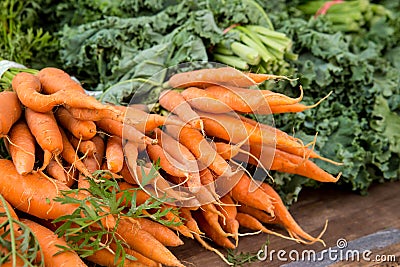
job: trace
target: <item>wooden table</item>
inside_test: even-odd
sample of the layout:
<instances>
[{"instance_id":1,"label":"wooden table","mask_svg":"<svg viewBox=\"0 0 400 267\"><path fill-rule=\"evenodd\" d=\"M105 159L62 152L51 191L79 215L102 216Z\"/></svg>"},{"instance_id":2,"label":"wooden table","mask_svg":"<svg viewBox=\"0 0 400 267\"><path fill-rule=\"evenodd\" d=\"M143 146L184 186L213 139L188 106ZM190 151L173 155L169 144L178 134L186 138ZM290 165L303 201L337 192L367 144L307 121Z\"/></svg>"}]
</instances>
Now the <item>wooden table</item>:
<instances>
[{"instance_id":1,"label":"wooden table","mask_svg":"<svg viewBox=\"0 0 400 267\"><path fill-rule=\"evenodd\" d=\"M323 228L325 220L329 220L328 227L323 237L326 247L321 244L303 245L271 235L262 234L240 237L237 253L246 252L257 253L269 239L268 252L284 250L286 254L281 254L281 258L286 258L286 261L277 259L277 253L273 254L273 260L257 261L244 266L285 266L289 267L312 266L326 266L330 265L339 266L400 266L400 181L374 185L369 189L369 193L366 197L350 191L339 190L335 188L303 189L297 202L290 209L291 213L301 227L313 236L317 236ZM187 266L228 266L215 254L202 248L197 242L184 238L185 245L170 250ZM338 250L329 256L325 253L322 261L301 263L297 262L292 263L287 254L294 249L300 254L306 250L313 250L317 253L329 248ZM360 261L343 260L334 262L335 257L342 257L339 250L336 246L338 241L342 246L343 238L347 243L348 247L343 249L342 255L346 255L346 249L354 251L348 254L359 252ZM376 255L389 258L390 262L364 261L361 253L365 253L367 259L375 259ZM226 251L221 248L222 252L226 255ZM367 249L372 251L368 256ZM292 251L293 258L297 255ZM395 261L390 257L395 256Z\"/></svg>"}]
</instances>

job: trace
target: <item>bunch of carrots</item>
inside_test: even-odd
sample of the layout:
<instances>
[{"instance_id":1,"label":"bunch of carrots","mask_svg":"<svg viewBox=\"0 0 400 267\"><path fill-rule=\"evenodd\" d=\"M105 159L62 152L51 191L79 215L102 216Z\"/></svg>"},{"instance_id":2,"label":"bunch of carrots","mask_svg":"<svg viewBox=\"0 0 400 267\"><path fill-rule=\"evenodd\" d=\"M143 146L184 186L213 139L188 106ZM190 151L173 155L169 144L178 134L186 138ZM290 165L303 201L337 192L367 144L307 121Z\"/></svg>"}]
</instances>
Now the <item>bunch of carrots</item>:
<instances>
[{"instance_id":1,"label":"bunch of carrots","mask_svg":"<svg viewBox=\"0 0 400 267\"><path fill-rule=\"evenodd\" d=\"M13 77L10 91L0 92L0 135L7 143L10 159L0 159L0 194L4 200L0 206L0 234L7 239L6 234L21 235L21 229L11 224L4 224L5 218L13 218L13 222L25 224L36 237L42 251L32 262L44 262L44 266L86 266L86 260L102 266L184 266L167 248L184 244L180 236L196 239L202 246L218 254L227 264L231 264L217 248L237 248L240 227L275 235L304 244L323 242L321 235L314 237L305 232L292 217L279 196L269 183L254 180L250 171L242 163L264 170L268 174L269 170L298 174L323 182L335 182L339 179L321 169L311 160L315 158L330 161L316 154L311 144L304 144L298 139L269 125L260 123L251 116L303 111L315 107L301 104L303 93L300 87L300 97L293 98L267 90L254 90L255 86L267 80L285 78L280 76L240 72L232 68L201 69L172 75L164 85L167 89L158 98L159 105L169 112L168 116L152 113L145 105L137 104L126 106L105 104L86 94L82 86L63 70L48 67L34 73L20 72ZM68 241L58 230L63 223L69 223L75 238L83 228L83 221L94 232L99 229L106 230L101 240L73 239L84 248L87 242L97 242L103 248L84 255L76 251L59 249L69 245ZM99 211L100 219L90 223L90 208L98 208L89 200L96 197L92 185L104 183L104 179L115 180L115 184L103 190L116 193L112 196L121 208L113 213L108 212L115 207L105 207ZM22 253L11 254L12 248L1 246L3 266L21 266L27 263ZM270 224L282 226L288 235L268 229ZM71 215L82 217L80 221L67 222ZM140 205L149 206L137 215ZM69 192L69 201L59 201ZM158 197L166 202L156 204ZM215 243L206 242L205 236Z\"/></svg>"}]
</instances>

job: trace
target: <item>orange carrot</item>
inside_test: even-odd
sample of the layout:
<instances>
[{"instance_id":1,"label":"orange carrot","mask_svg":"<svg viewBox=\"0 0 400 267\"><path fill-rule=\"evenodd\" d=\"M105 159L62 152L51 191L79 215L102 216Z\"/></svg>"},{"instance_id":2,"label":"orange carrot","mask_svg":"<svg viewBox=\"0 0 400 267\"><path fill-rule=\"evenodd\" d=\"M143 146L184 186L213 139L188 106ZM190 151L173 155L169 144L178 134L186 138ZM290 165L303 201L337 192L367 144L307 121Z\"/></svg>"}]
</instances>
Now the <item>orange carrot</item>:
<instances>
[{"instance_id":1,"label":"orange carrot","mask_svg":"<svg viewBox=\"0 0 400 267\"><path fill-rule=\"evenodd\" d=\"M13 207L39 218L48 219L55 219L64 215L71 214L78 206L71 204L62 204L53 200L56 197L61 196L59 191L70 189L65 185L55 180L51 180L38 173L33 173L22 176L18 174L11 160L0 159L0 193Z\"/></svg>"},{"instance_id":2,"label":"orange carrot","mask_svg":"<svg viewBox=\"0 0 400 267\"><path fill-rule=\"evenodd\" d=\"M50 267L69 266L83 266L81 267L87 266L81 259L77 253L72 250L60 252L60 246L68 246L66 242L63 238L58 237L54 232L43 226L33 221L26 219L21 219L21 222L27 225L32 231L35 235L39 243L41 250L43 254L43 258L45 265Z\"/></svg>"},{"instance_id":3,"label":"orange carrot","mask_svg":"<svg viewBox=\"0 0 400 267\"><path fill-rule=\"evenodd\" d=\"M244 73L231 67L223 67L217 68L203 69L174 74L168 81L168 85L175 88L184 88L193 86L198 87L205 87L209 85L225 83L225 84L242 87L246 87L260 83L266 80L271 79L284 78L284 76L279 76L263 74Z\"/></svg>"},{"instance_id":4,"label":"orange carrot","mask_svg":"<svg viewBox=\"0 0 400 267\"><path fill-rule=\"evenodd\" d=\"M20 117L22 112L21 105L20 101L19 101L16 93L7 91L2 91L4 92L0 92L0 137L7 135L7 134L10 130L12 126Z\"/></svg>"},{"instance_id":5,"label":"orange carrot","mask_svg":"<svg viewBox=\"0 0 400 267\"><path fill-rule=\"evenodd\" d=\"M44 113L35 112L29 108L25 108L25 118L28 126L32 134L35 138L37 142L44 152L44 158L42 166L39 170L43 170L49 163L52 157L56 157L62 152L63 148L63 139L59 128L52 112Z\"/></svg>"},{"instance_id":6,"label":"orange carrot","mask_svg":"<svg viewBox=\"0 0 400 267\"><path fill-rule=\"evenodd\" d=\"M161 264L154 261L144 256L136 251L126 247L123 247L127 255L131 255L131 256L135 257L136 261L135 259L134 261L128 260L128 262L124 263L124 267L125 266L129 264L143 264L143 266L150 267L162 267ZM110 247L114 252L117 248L117 247L115 243L113 241L110 245ZM126 257L125 260L127 260Z\"/></svg>"},{"instance_id":7,"label":"orange carrot","mask_svg":"<svg viewBox=\"0 0 400 267\"><path fill-rule=\"evenodd\" d=\"M53 159L52 159L46 168L47 173L52 177L63 183L67 186L70 187L73 185L74 181L74 170L70 171L70 172L64 169L64 167L57 162Z\"/></svg>"},{"instance_id":8,"label":"orange carrot","mask_svg":"<svg viewBox=\"0 0 400 267\"><path fill-rule=\"evenodd\" d=\"M258 220L263 223L270 224L281 224L281 222L277 216L272 217L271 215L263 211L249 206L243 203L240 203L240 204L237 208L239 212L244 213L250 215Z\"/></svg>"},{"instance_id":9,"label":"orange carrot","mask_svg":"<svg viewBox=\"0 0 400 267\"><path fill-rule=\"evenodd\" d=\"M94 144L95 144L96 150L95 157L99 167L99 169L102 164L105 154L105 150L106 146L104 140L101 136L97 135L91 139Z\"/></svg>"},{"instance_id":10,"label":"orange carrot","mask_svg":"<svg viewBox=\"0 0 400 267\"><path fill-rule=\"evenodd\" d=\"M237 208L235 203L229 194L228 194L219 199L221 202L225 204L226 205L216 205L216 208L221 212L224 217L221 224L223 229L227 232L233 234L233 235L236 240L237 243L238 241L239 229L239 223L236 218L237 214ZM221 222L221 217L220 220Z\"/></svg>"},{"instance_id":11,"label":"orange carrot","mask_svg":"<svg viewBox=\"0 0 400 267\"><path fill-rule=\"evenodd\" d=\"M96 135L96 124L92 121L82 121L74 118L68 111L68 110L63 107L58 107L56 111L55 112L55 116L60 125L73 134L76 138L84 140L88 140L92 138Z\"/></svg>"},{"instance_id":12,"label":"orange carrot","mask_svg":"<svg viewBox=\"0 0 400 267\"><path fill-rule=\"evenodd\" d=\"M120 122L109 119L101 119L103 120L96 121L96 125L100 128L106 132L111 135L114 135L127 140L138 143L144 143L149 144L156 143L156 140L154 140L145 135L134 127L130 125L124 124Z\"/></svg>"},{"instance_id":13,"label":"orange carrot","mask_svg":"<svg viewBox=\"0 0 400 267\"><path fill-rule=\"evenodd\" d=\"M52 67L47 67L40 70L36 75L42 84L43 90L46 94L52 94L62 90L69 90L74 91L78 93L85 93L83 88L78 81L73 80L66 72L60 69Z\"/></svg>"},{"instance_id":14,"label":"orange carrot","mask_svg":"<svg viewBox=\"0 0 400 267\"><path fill-rule=\"evenodd\" d=\"M202 121L198 115L191 107L186 101L184 97L178 92L173 90L169 90L162 93L159 98L159 103L162 107L171 112L177 115L183 122L187 123L193 127L197 129L202 129Z\"/></svg>"},{"instance_id":15,"label":"orange carrot","mask_svg":"<svg viewBox=\"0 0 400 267\"><path fill-rule=\"evenodd\" d=\"M271 196L260 189L258 184L251 180L244 172L240 172L237 174L241 175L239 180L232 189L230 193L233 199L239 202L245 203L250 206L267 212L273 216L275 211L273 204L275 200Z\"/></svg>"},{"instance_id":16,"label":"orange carrot","mask_svg":"<svg viewBox=\"0 0 400 267\"><path fill-rule=\"evenodd\" d=\"M136 251L149 258L155 261L159 262L168 266L177 266L179 267L184 266L179 261L169 250L150 234L147 232L138 228L133 224L125 220L120 220L120 221L115 231L120 235L122 239L126 241L129 246Z\"/></svg>"},{"instance_id":17,"label":"orange carrot","mask_svg":"<svg viewBox=\"0 0 400 267\"><path fill-rule=\"evenodd\" d=\"M126 156L126 160L124 161L124 165L121 171L121 173L125 181L134 184L138 183L137 182L136 178L131 174L137 172L137 166L138 152L139 154L138 148L138 144L133 142L127 141L129 142L126 142L123 148L123 150Z\"/></svg>"},{"instance_id":18,"label":"orange carrot","mask_svg":"<svg viewBox=\"0 0 400 267\"><path fill-rule=\"evenodd\" d=\"M98 109L80 108L76 108L65 105L65 107L72 116L77 119L80 120L98 121L102 119L110 119L121 122L121 124L124 120L124 117L122 113L107 109Z\"/></svg>"},{"instance_id":19,"label":"orange carrot","mask_svg":"<svg viewBox=\"0 0 400 267\"><path fill-rule=\"evenodd\" d=\"M148 232L149 233L160 242L165 246L174 246L172 247L183 245L183 241L169 228L157 222L144 218L136 218L132 220L138 222L138 225L140 225L140 228Z\"/></svg>"},{"instance_id":20,"label":"orange carrot","mask_svg":"<svg viewBox=\"0 0 400 267\"><path fill-rule=\"evenodd\" d=\"M160 163L160 167L169 174L173 176L180 177L188 177L187 170L182 170L182 168L178 168L181 166L177 166L176 161L171 161L173 158L164 151L162 147L157 144L153 144L155 145L147 145L147 152L149 156L150 159L155 163L158 159Z\"/></svg>"},{"instance_id":21,"label":"orange carrot","mask_svg":"<svg viewBox=\"0 0 400 267\"><path fill-rule=\"evenodd\" d=\"M187 147L192 153L203 165L208 167L218 175L223 175L228 177L232 175L233 173L229 165L222 157L217 154L215 150L207 141L199 131L195 129L185 127L181 128L177 126L171 125L166 126L167 133L171 135L173 138L178 139L180 143Z\"/></svg>"},{"instance_id":22,"label":"orange carrot","mask_svg":"<svg viewBox=\"0 0 400 267\"><path fill-rule=\"evenodd\" d=\"M261 190L262 190L274 199L273 205L274 207L275 215L278 219L280 223L284 226L291 236L295 238L300 240L302 238L310 243L319 242L324 243L320 238L326 229L324 229L318 237L313 237L304 231L297 223L291 215L277 192L267 183L261 183Z\"/></svg>"},{"instance_id":23,"label":"orange carrot","mask_svg":"<svg viewBox=\"0 0 400 267\"><path fill-rule=\"evenodd\" d=\"M220 225L218 210L217 211L215 207L214 204L206 204L208 205L204 205L200 208L201 210L202 216L210 227L219 235L225 237L231 236L230 234L226 233L222 227L221 223ZM216 212L213 211L213 210L209 210L209 208L211 205ZM204 206L208 206L208 208L204 209Z\"/></svg>"},{"instance_id":24,"label":"orange carrot","mask_svg":"<svg viewBox=\"0 0 400 267\"><path fill-rule=\"evenodd\" d=\"M74 148L80 152L85 155L94 155L96 152L96 147L93 141L91 140L83 140L79 139L68 133L67 134L67 135L69 138L70 143L72 144Z\"/></svg>"},{"instance_id":25,"label":"orange carrot","mask_svg":"<svg viewBox=\"0 0 400 267\"><path fill-rule=\"evenodd\" d=\"M182 91L181 94L189 104L193 108L198 110L207 111L215 113L224 113L232 111L232 108L222 101L210 93L205 90L195 87L189 87Z\"/></svg>"},{"instance_id":26,"label":"orange carrot","mask_svg":"<svg viewBox=\"0 0 400 267\"><path fill-rule=\"evenodd\" d=\"M112 136L108 138L106 148L106 153L105 151L107 162L107 169L111 171L112 172L116 173L120 172L123 166L124 160L124 154L122 146L122 139L116 136Z\"/></svg>"},{"instance_id":27,"label":"orange carrot","mask_svg":"<svg viewBox=\"0 0 400 267\"><path fill-rule=\"evenodd\" d=\"M33 171L35 160L35 144L36 142L25 121L21 120L13 125L9 133L9 142L10 140L9 151L11 156L18 173L24 175Z\"/></svg>"},{"instance_id":28,"label":"orange carrot","mask_svg":"<svg viewBox=\"0 0 400 267\"><path fill-rule=\"evenodd\" d=\"M112 109L111 107L104 105L91 96L71 90L61 90L49 95L41 94L41 84L38 78L32 74L24 72L20 72L13 78L12 83L13 90L17 93L19 100L27 107L37 112L41 112L45 113L51 111L55 106L62 105L68 105L72 107L80 108L101 109ZM64 82L62 81L55 80L55 83L61 84Z\"/></svg>"},{"instance_id":29,"label":"orange carrot","mask_svg":"<svg viewBox=\"0 0 400 267\"><path fill-rule=\"evenodd\" d=\"M118 259L117 263L116 261L115 263L115 253L108 250L108 249L105 248L100 250L96 251L91 255L86 257L87 260L101 266L112 267L120 266L119 264L121 263L121 259ZM128 260L130 259L125 258L123 267L144 267L148 266L138 261Z\"/></svg>"}]
</instances>

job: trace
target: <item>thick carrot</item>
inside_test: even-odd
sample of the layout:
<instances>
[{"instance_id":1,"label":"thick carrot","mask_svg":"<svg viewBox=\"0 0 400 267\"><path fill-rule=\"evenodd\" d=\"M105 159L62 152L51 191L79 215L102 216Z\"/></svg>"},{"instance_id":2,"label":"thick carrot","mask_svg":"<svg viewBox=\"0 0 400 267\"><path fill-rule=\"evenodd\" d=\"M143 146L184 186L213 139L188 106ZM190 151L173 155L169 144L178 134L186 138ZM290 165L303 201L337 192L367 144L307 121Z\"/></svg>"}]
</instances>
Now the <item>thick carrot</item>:
<instances>
[{"instance_id":1,"label":"thick carrot","mask_svg":"<svg viewBox=\"0 0 400 267\"><path fill-rule=\"evenodd\" d=\"M120 260L119 258L117 262L115 262L115 253L108 250L108 249L105 248L100 250L96 251L91 255L86 257L87 260L101 266L111 267L115 267L120 266L121 262L121 258ZM123 267L145 267L148 266L138 261L128 260L130 259L125 258L124 261Z\"/></svg>"},{"instance_id":2,"label":"thick carrot","mask_svg":"<svg viewBox=\"0 0 400 267\"><path fill-rule=\"evenodd\" d=\"M120 221L115 231L120 235L122 239L126 241L129 246L136 251L149 258L157 262L159 262L168 266L176 266L180 267L185 265L180 263L178 259L162 244L149 233L134 226L135 225L125 220L120 220Z\"/></svg>"},{"instance_id":3,"label":"thick carrot","mask_svg":"<svg viewBox=\"0 0 400 267\"><path fill-rule=\"evenodd\" d=\"M130 218L133 220L138 222L138 225L140 225L140 229L147 231L149 233L160 242L165 246L171 246L173 247L183 245L183 241L169 228L159 223L146 218L136 218L134 219Z\"/></svg>"},{"instance_id":4,"label":"thick carrot","mask_svg":"<svg viewBox=\"0 0 400 267\"><path fill-rule=\"evenodd\" d=\"M198 211L194 211L192 214L193 217L196 221L201 231L202 231L218 245L227 248L231 249L235 249L236 247L229 239L229 238L224 235L222 235L211 226L204 217L202 213Z\"/></svg>"},{"instance_id":5,"label":"thick carrot","mask_svg":"<svg viewBox=\"0 0 400 267\"><path fill-rule=\"evenodd\" d=\"M96 121L96 125L100 128L106 132L111 135L114 135L127 140L138 143L144 143L149 144L156 143L156 141L145 135L134 127L133 126L109 119L102 119L98 121Z\"/></svg>"},{"instance_id":6,"label":"thick carrot","mask_svg":"<svg viewBox=\"0 0 400 267\"><path fill-rule=\"evenodd\" d=\"M197 129L202 129L202 122L198 114L193 110L189 104L185 99L179 92L173 90L169 90L162 93L159 98L159 103L162 107L171 112L177 115L183 122L187 123L193 127Z\"/></svg>"},{"instance_id":7,"label":"thick carrot","mask_svg":"<svg viewBox=\"0 0 400 267\"><path fill-rule=\"evenodd\" d=\"M63 149L61 153L62 158L67 162L78 169L80 173L87 177L92 177L92 175L85 165L78 156L72 145L69 141L63 129L60 128L59 130L61 134L62 138L63 145Z\"/></svg>"},{"instance_id":8,"label":"thick carrot","mask_svg":"<svg viewBox=\"0 0 400 267\"><path fill-rule=\"evenodd\" d=\"M184 88L193 86L196 87L204 87L215 84L219 84L223 83L236 86L245 87L258 84L253 79L249 77L249 74L245 74L240 71L230 67L223 67L219 68L203 69L180 73L175 74L170 77L168 81L168 85L174 88ZM257 80L268 79L268 78L265 74L262 78L259 76L254 76Z\"/></svg>"},{"instance_id":9,"label":"thick carrot","mask_svg":"<svg viewBox=\"0 0 400 267\"><path fill-rule=\"evenodd\" d=\"M193 108L199 110L211 112L216 113L222 113L231 112L232 108L222 101L216 97L205 90L195 87L189 87L182 91L181 94L189 104Z\"/></svg>"},{"instance_id":10,"label":"thick carrot","mask_svg":"<svg viewBox=\"0 0 400 267\"><path fill-rule=\"evenodd\" d=\"M46 94L52 94L62 90L70 90L75 91L79 93L85 93L84 89L79 83L79 82L72 79L69 74L62 70L57 68L51 67L47 67L40 70L36 75L39 79L41 84L42 84L43 90Z\"/></svg>"},{"instance_id":11,"label":"thick carrot","mask_svg":"<svg viewBox=\"0 0 400 267\"><path fill-rule=\"evenodd\" d=\"M43 113L51 111L55 106L62 105L66 105L78 108L101 109L113 109L109 106L104 105L91 96L71 90L61 90L49 95L41 94L41 85L39 79L35 75L24 72L20 72L13 78L12 83L13 90L17 93L19 100L27 107L37 112L43 112ZM64 82L55 80L54 82L61 84Z\"/></svg>"},{"instance_id":12,"label":"thick carrot","mask_svg":"<svg viewBox=\"0 0 400 267\"><path fill-rule=\"evenodd\" d=\"M121 124L124 120L124 116L121 112L117 112L113 110L105 109L98 109L80 108L76 108L65 105L65 107L72 116L77 119L80 120L98 121L102 119L110 119L121 122Z\"/></svg>"},{"instance_id":13,"label":"thick carrot","mask_svg":"<svg viewBox=\"0 0 400 267\"><path fill-rule=\"evenodd\" d=\"M96 152L96 147L93 141L91 140L83 140L79 139L68 133L67 132L67 136L69 137L70 144L71 143L75 149L76 150L85 155L94 155Z\"/></svg>"},{"instance_id":14,"label":"thick carrot","mask_svg":"<svg viewBox=\"0 0 400 267\"><path fill-rule=\"evenodd\" d=\"M46 173L47 171L48 175L56 179L67 186L70 187L72 186L75 180L74 179L74 174L75 172L73 168L69 171L68 171L59 163L52 159L46 168Z\"/></svg>"},{"instance_id":15,"label":"thick carrot","mask_svg":"<svg viewBox=\"0 0 400 267\"><path fill-rule=\"evenodd\" d=\"M112 136L107 139L106 149L105 153L107 162L107 169L111 171L112 172L117 173L121 171L123 166L124 160L124 154L122 144L122 140L120 137L116 136Z\"/></svg>"},{"instance_id":16,"label":"thick carrot","mask_svg":"<svg viewBox=\"0 0 400 267\"><path fill-rule=\"evenodd\" d=\"M43 258L45 265L50 267L73 266L81 267L87 266L82 260L76 252L72 250L60 252L61 250L59 246L68 246L66 242L63 238L58 237L54 232L43 226L33 221L26 219L21 219L21 222L27 225L32 231L35 235L39 243L41 250L43 254Z\"/></svg>"},{"instance_id":17,"label":"thick carrot","mask_svg":"<svg viewBox=\"0 0 400 267\"><path fill-rule=\"evenodd\" d=\"M43 113L35 112L29 108L25 108L25 118L28 126L31 132L35 138L37 142L44 152L44 158L42 166L39 170L43 170L49 163L52 157L57 157L63 150L63 139L60 130L52 112Z\"/></svg>"},{"instance_id":18,"label":"thick carrot","mask_svg":"<svg viewBox=\"0 0 400 267\"><path fill-rule=\"evenodd\" d=\"M0 193L15 208L37 217L45 219L55 219L61 216L71 214L78 206L71 204L62 204L53 200L56 197L61 197L60 190L70 190L66 185L56 180L51 180L36 172L22 176L18 174L12 161L3 159L0 159Z\"/></svg>"},{"instance_id":19,"label":"thick carrot","mask_svg":"<svg viewBox=\"0 0 400 267\"><path fill-rule=\"evenodd\" d=\"M324 232L325 228L318 237L313 237L304 231L297 223L291 215L277 192L267 183L261 183L261 189L263 191L274 199L273 205L274 207L275 215L280 223L284 226L291 236L295 238L300 240L302 237L306 242L310 243L319 242L324 243L320 238Z\"/></svg>"},{"instance_id":20,"label":"thick carrot","mask_svg":"<svg viewBox=\"0 0 400 267\"><path fill-rule=\"evenodd\" d=\"M88 140L92 138L96 135L96 124L92 121L85 121L79 120L73 117L68 111L68 110L63 107L58 107L55 112L55 116L57 120L60 124L62 126L76 137L76 138L84 140Z\"/></svg>"},{"instance_id":21,"label":"thick carrot","mask_svg":"<svg viewBox=\"0 0 400 267\"><path fill-rule=\"evenodd\" d=\"M0 92L0 137L6 135L10 130L12 126L20 117L22 113L21 103L18 99L17 95L15 92L3 91L4 92Z\"/></svg>"},{"instance_id":22,"label":"thick carrot","mask_svg":"<svg viewBox=\"0 0 400 267\"><path fill-rule=\"evenodd\" d=\"M24 175L33 171L35 160L35 139L30 131L28 126L25 121L21 120L13 125L9 133L9 151L13 161L18 173Z\"/></svg>"},{"instance_id":23,"label":"thick carrot","mask_svg":"<svg viewBox=\"0 0 400 267\"><path fill-rule=\"evenodd\" d=\"M251 179L244 172L238 174L241 175L239 180L232 189L230 193L231 197L235 200L239 202L245 203L250 206L267 212L273 216L275 211L274 212L274 207L273 202L274 204L275 199L261 189L260 189L258 184L257 184Z\"/></svg>"},{"instance_id":24,"label":"thick carrot","mask_svg":"<svg viewBox=\"0 0 400 267\"><path fill-rule=\"evenodd\" d=\"M206 166L213 171L218 175L231 176L233 173L229 165L222 157L218 155L214 148L210 145L204 137L198 130L191 128L184 127L180 128L177 126L172 125L168 125L166 128L167 133L176 139L190 150L195 157L205 166Z\"/></svg>"},{"instance_id":25,"label":"thick carrot","mask_svg":"<svg viewBox=\"0 0 400 267\"><path fill-rule=\"evenodd\" d=\"M187 170L182 170L182 166L176 166L176 161L173 161L173 158L165 151L164 151L162 147L157 144L153 144L155 145L147 145L147 152L150 159L154 162L158 161L159 159L160 167L169 174L176 177L188 177L188 175Z\"/></svg>"}]
</instances>

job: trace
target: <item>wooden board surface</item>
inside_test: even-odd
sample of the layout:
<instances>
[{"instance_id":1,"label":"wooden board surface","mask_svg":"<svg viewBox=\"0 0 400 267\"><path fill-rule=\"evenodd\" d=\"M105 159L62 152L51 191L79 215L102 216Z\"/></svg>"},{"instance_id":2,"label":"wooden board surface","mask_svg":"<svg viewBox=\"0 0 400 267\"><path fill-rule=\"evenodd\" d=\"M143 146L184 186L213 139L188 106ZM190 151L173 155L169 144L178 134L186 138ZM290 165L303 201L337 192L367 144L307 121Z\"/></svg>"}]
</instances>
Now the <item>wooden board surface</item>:
<instances>
[{"instance_id":1,"label":"wooden board surface","mask_svg":"<svg viewBox=\"0 0 400 267\"><path fill-rule=\"evenodd\" d=\"M269 235L263 234L241 237L237 253L242 252L258 253L268 239L267 252L283 250L287 253L281 257L288 260L278 260L276 252L271 255L273 260L257 261L244 266L280 266L285 264L289 267L295 267L288 257L288 253L294 250L300 254L305 250L312 250L316 252L335 247L339 239L343 239L350 244L359 244L358 251L364 252L362 237L370 244L372 253L369 258L373 258L377 255L396 255L395 261L380 263L373 261L367 262L360 260L362 262L349 260L334 263L334 266L400 266L400 181L377 184L371 187L367 196L362 196L353 192L345 191L334 188L304 189L301 193L298 201L290 209L291 213L303 229L312 235L317 236L323 228L326 220L328 220L328 227L323 237L326 247L320 244L304 245L298 244L292 241ZM195 240L184 239L186 245L171 249L180 260L188 266L227 266L217 255L202 248ZM383 247L379 242L389 238L379 235L380 231L389 231L389 237L395 238ZM226 254L226 250L220 249L220 251ZM314 266L326 266L326 263ZM292 252L293 257L297 256Z\"/></svg>"}]
</instances>

